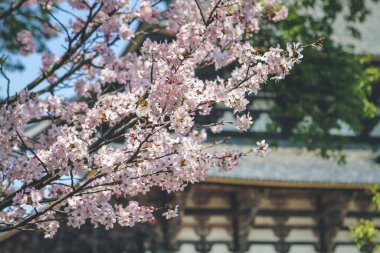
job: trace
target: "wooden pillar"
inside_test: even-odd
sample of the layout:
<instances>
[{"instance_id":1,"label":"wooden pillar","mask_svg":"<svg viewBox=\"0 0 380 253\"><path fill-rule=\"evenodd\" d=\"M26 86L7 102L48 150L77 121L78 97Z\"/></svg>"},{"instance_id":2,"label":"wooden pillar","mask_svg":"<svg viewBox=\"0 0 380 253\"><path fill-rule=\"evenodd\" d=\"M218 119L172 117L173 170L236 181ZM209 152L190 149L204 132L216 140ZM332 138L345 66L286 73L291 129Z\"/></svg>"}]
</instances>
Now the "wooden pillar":
<instances>
[{"instance_id":1,"label":"wooden pillar","mask_svg":"<svg viewBox=\"0 0 380 253\"><path fill-rule=\"evenodd\" d=\"M338 232L343 224L344 218L348 210L348 205L350 200L352 196L350 194L340 191L333 192L326 192L317 196L316 202L316 206L318 213L318 218L316 219L317 229L313 232L318 236L319 240L316 250L321 253L333 253L335 248L335 238Z\"/></svg>"},{"instance_id":2,"label":"wooden pillar","mask_svg":"<svg viewBox=\"0 0 380 253\"><path fill-rule=\"evenodd\" d=\"M289 244L286 242L286 238L287 238L291 230L286 224L289 218L288 216L276 216L278 217L273 217L275 223L275 227L273 229L274 235L278 238L278 242L275 244L275 248L276 252L281 253L288 253L290 248ZM271 201L277 211L285 208L288 206L288 198L287 200L288 195L283 193L280 193L282 194L272 196Z\"/></svg>"},{"instance_id":3,"label":"wooden pillar","mask_svg":"<svg viewBox=\"0 0 380 253\"><path fill-rule=\"evenodd\" d=\"M178 205L180 206L179 213L178 217L172 218L167 220L163 217L157 220L157 225L155 231L156 236L154 250L160 253L171 253L177 251L178 249L177 237L180 231L182 223L182 219L184 215L184 211L186 206L186 199L188 196L188 191L182 191L184 192L179 192L169 195L164 195L162 205L163 206L170 204L173 206Z\"/></svg>"},{"instance_id":4,"label":"wooden pillar","mask_svg":"<svg viewBox=\"0 0 380 253\"><path fill-rule=\"evenodd\" d=\"M194 246L197 252L203 253L207 253L211 250L212 246L207 240L207 236L211 233L211 228L208 223L210 216L205 215L203 216L195 216L196 224L194 228L195 233L199 236L199 240L195 244ZM211 198L216 194L213 192L209 192L207 187L196 187L192 193L192 201L199 207L206 207L209 205Z\"/></svg>"},{"instance_id":5,"label":"wooden pillar","mask_svg":"<svg viewBox=\"0 0 380 253\"><path fill-rule=\"evenodd\" d=\"M206 253L210 251L212 246L207 240L207 236L211 233L211 228L208 223L209 217L210 216L198 216L194 218L197 220L197 224L195 228L195 232L199 237L199 241L195 244L195 248L198 252L202 253Z\"/></svg>"},{"instance_id":6,"label":"wooden pillar","mask_svg":"<svg viewBox=\"0 0 380 253\"><path fill-rule=\"evenodd\" d=\"M289 244L287 242L286 244L286 239L288 236L291 230L290 228L286 226L286 222L288 221L288 217L284 216L282 217L276 217L274 218L276 225L274 229L274 233L278 239L279 240L278 243L275 244L275 248L276 252L281 253L288 253L290 248Z\"/></svg>"},{"instance_id":7,"label":"wooden pillar","mask_svg":"<svg viewBox=\"0 0 380 253\"><path fill-rule=\"evenodd\" d=\"M251 228L254 224L255 217L259 207L261 201L264 195L264 192L257 189L248 188L242 188L230 194L230 202L232 211L236 214L231 219L231 226L230 233L232 236L232 243L228 246L232 252L240 253L245 252L249 249L248 238Z\"/></svg>"}]
</instances>

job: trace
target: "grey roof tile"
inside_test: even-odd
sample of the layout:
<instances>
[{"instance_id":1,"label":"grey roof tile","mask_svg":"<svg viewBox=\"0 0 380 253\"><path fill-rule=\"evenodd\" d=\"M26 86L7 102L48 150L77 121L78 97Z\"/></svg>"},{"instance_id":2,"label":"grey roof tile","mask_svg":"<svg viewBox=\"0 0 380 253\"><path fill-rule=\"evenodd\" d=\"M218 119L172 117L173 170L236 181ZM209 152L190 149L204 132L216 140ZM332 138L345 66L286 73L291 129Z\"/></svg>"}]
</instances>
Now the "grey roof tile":
<instances>
[{"instance_id":1,"label":"grey roof tile","mask_svg":"<svg viewBox=\"0 0 380 253\"><path fill-rule=\"evenodd\" d=\"M338 165L336 161L323 159L310 152L303 148L287 147L280 147L273 150L268 157L261 158L251 154L247 157L243 157L238 168L228 172L223 173L214 168L208 173L209 177L247 180L264 181L315 183L338 184L363 184L367 185L374 184L380 184L380 165L375 162L376 153L369 149L358 148L356 149L348 149L343 151L346 156L347 163L343 165ZM244 143L226 144L220 145L216 150L226 150L224 149L246 151L255 146L254 142L250 143L244 140Z\"/></svg>"}]
</instances>

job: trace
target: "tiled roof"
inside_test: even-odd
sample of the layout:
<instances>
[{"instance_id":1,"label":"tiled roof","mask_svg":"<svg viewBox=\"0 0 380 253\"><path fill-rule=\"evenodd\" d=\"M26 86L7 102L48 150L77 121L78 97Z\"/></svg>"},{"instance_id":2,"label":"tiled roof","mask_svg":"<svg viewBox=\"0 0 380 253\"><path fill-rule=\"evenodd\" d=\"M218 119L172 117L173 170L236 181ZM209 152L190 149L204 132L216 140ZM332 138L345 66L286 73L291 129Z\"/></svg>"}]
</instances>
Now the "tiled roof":
<instances>
[{"instance_id":1,"label":"tiled roof","mask_svg":"<svg viewBox=\"0 0 380 253\"><path fill-rule=\"evenodd\" d=\"M323 159L310 152L307 152L304 148L286 147L279 147L272 150L269 156L263 158L257 157L253 154L243 158L238 168L225 173L218 172L215 168L209 172L209 177L220 179L236 179L242 182L246 181L284 182L298 184L296 183L319 184L331 184L342 185L346 184L353 185L363 185L380 184L380 165L375 162L376 153L369 149L360 148L348 149L343 151L346 156L346 164L338 165L336 161ZM239 141L235 139L234 143L221 145L216 149L221 150L225 149L247 151L251 148L255 147L255 143L250 141L240 139Z\"/></svg>"}]
</instances>

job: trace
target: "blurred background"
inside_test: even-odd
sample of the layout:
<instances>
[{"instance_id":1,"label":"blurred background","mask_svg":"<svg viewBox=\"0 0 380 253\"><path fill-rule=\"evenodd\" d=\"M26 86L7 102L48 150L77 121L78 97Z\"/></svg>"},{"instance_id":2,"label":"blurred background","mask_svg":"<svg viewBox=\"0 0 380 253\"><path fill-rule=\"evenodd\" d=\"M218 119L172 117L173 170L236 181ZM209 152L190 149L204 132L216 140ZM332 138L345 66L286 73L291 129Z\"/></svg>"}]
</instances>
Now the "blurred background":
<instances>
[{"instance_id":1,"label":"blurred background","mask_svg":"<svg viewBox=\"0 0 380 253\"><path fill-rule=\"evenodd\" d=\"M260 32L251 41L260 48L267 48L278 44L283 47L289 42L311 43L322 37L326 38L322 48L305 49L303 60L284 81L267 84L258 95L251 98L249 110L255 121L251 130L246 133L235 132L234 127L227 127L219 134L210 134L210 142L226 137L232 137L227 143L220 145L219 149L236 149L247 151L259 140L264 139L271 144L273 150L268 158L246 157L237 169L223 174L211 170L205 182L191 185L183 192L167 194L157 190L142 198L141 202L155 203L159 206L180 205L180 216L170 220L158 220L153 224L140 224L133 228L115 228L109 231L99 228L95 229L87 225L78 230L66 227L61 228L54 239L43 239L43 235L34 231L25 231L7 235L0 235L0 252L8 253L35 252L90 252L94 253L165 252L211 252L215 253L234 252L283 253L328 253L375 252L380 240L376 233L380 226L380 194L376 185L380 185L380 122L380 2L368 0L291 0L283 2L289 9L288 19L275 25L271 23L263 24ZM14 82L11 92L15 92L41 67L33 63L37 55L5 63L12 71L9 76ZM134 24L136 30L145 30L144 34L136 37L128 45L118 45L118 53L137 52L146 38L157 41L174 39L164 29L144 24ZM19 49L7 38L29 24L38 35L39 23L16 17L8 20L12 26L2 23L0 27L0 51L12 53ZM221 119L228 121L233 120L233 112L223 106L214 109L211 117L197 117L199 122L214 122ZM203 79L211 79L217 76L229 75L231 69L227 68L216 71L213 67L198 70L197 75ZM45 38L40 36L39 50L56 51L63 38ZM72 94L69 86L62 89L62 95L68 96ZM5 96L4 86L0 87L1 96ZM39 126L35 126L31 131L38 131Z\"/></svg>"}]
</instances>

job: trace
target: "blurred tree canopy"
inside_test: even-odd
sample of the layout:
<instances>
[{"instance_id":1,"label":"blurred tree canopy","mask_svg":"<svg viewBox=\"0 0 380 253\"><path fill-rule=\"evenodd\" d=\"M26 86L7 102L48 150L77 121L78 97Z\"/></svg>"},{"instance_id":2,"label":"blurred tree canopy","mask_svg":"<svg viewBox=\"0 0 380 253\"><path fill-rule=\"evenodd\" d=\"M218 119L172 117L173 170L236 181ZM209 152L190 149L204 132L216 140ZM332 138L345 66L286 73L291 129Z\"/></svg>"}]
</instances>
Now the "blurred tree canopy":
<instances>
[{"instance_id":1,"label":"blurred tree canopy","mask_svg":"<svg viewBox=\"0 0 380 253\"><path fill-rule=\"evenodd\" d=\"M22 64L16 60L10 61L7 55L16 52L20 49L20 45L17 41L17 33L24 29L32 32L35 39L35 43L37 52L40 52L46 49L46 40L53 36L46 33L47 28L53 30L58 29L51 24L51 20L54 19L53 13L53 7L49 12L43 9L39 4L32 8L26 7L27 1L23 0L11 1L7 0L5 1L0 1L0 65L3 66L9 70L22 70L23 68Z\"/></svg>"},{"instance_id":2,"label":"blurred tree canopy","mask_svg":"<svg viewBox=\"0 0 380 253\"><path fill-rule=\"evenodd\" d=\"M277 43L282 46L291 41L307 44L314 41L320 37L325 37L325 42L320 49L305 49L303 62L294 68L291 75L273 88L269 85L265 87L276 93L275 104L271 113L273 124L269 125L269 130L275 131L279 128L295 142L302 142L311 150L317 150L319 154L326 158L334 155L341 162L345 160L339 151L345 141L344 137L331 134L332 129L341 129L344 123L350 127L359 137L367 138L371 127L368 129L376 113L376 107L374 103L374 84L380 80L380 69L370 64L371 56L355 55L352 51L333 41L333 25L338 15L344 15L345 26L340 29L347 29L351 34L352 40L360 39L360 32L354 26L354 22L363 22L370 13L368 1L362 0L299 0L287 5L289 14L287 19L274 25L268 22L258 35L254 35L253 41L259 45L266 47Z\"/></svg>"},{"instance_id":3,"label":"blurred tree canopy","mask_svg":"<svg viewBox=\"0 0 380 253\"><path fill-rule=\"evenodd\" d=\"M341 162L344 157L338 152L345 141L345 137L330 134L332 129L341 129L343 123L347 125L360 137L368 137L368 132L376 112L376 107L374 103L374 84L380 80L380 72L378 68L370 64L370 56L356 55L350 50L334 42L332 38L333 32L333 25L338 15L344 15L345 26L340 29L346 29L352 34L352 40L360 39L360 32L354 26L355 22L363 22L370 13L368 2L378 2L379 0L299 0L295 1L284 1L289 10L289 15L287 19L275 24L269 22L263 25L261 31L253 36L252 41L259 46L267 47L274 44L285 46L288 41L301 42L305 44L316 41L319 37L325 37L324 45L319 49L309 49L304 51L304 61L294 69L289 77L273 88L269 84L267 89L276 93L275 102L271 112L272 124L268 125L268 130L276 132L279 128L286 136L290 136L293 141L303 143L311 150L317 150L319 154L326 158L336 154ZM0 5L0 64L10 70L22 70L23 66L16 60L11 61L5 56L20 49L16 39L16 34L23 29L31 31L36 39L36 46L38 52L46 48L46 41L53 36L43 31L47 28L60 29L53 12L60 5L53 5L49 7L49 11L38 6L32 10L22 7L26 0L2 1ZM16 6L18 10L9 15L8 10Z\"/></svg>"}]
</instances>

